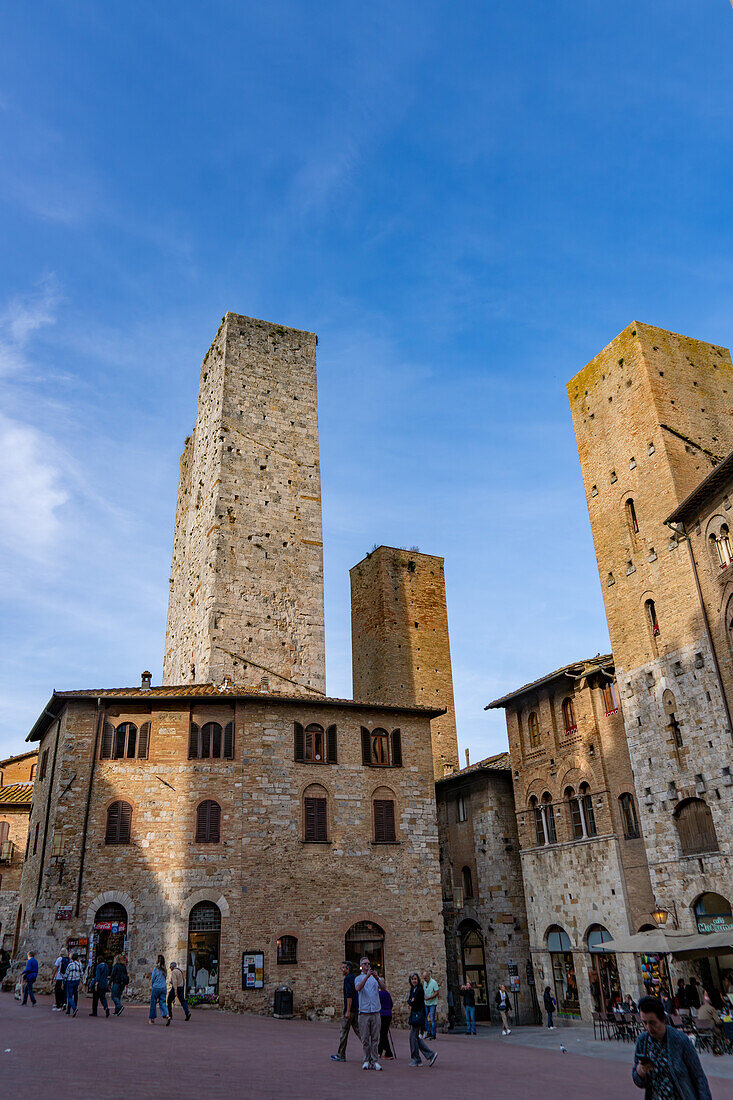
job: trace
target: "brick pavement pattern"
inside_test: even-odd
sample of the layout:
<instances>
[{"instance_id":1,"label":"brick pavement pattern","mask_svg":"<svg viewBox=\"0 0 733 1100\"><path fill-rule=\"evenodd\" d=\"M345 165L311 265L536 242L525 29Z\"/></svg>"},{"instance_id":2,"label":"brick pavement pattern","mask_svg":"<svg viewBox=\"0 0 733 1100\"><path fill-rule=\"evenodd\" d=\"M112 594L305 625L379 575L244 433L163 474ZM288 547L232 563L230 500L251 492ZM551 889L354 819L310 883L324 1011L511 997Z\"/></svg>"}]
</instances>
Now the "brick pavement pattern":
<instances>
[{"instance_id":1,"label":"brick pavement pattern","mask_svg":"<svg viewBox=\"0 0 733 1100\"><path fill-rule=\"evenodd\" d=\"M393 1033L398 1057L380 1074L361 1072L361 1048L350 1038L346 1064L334 1064L329 1057L336 1047L338 1032L335 1026L197 1010L187 1025L178 1012L171 1027L147 1025L147 1008L128 1005L122 1017L89 1019L90 1000L84 999L74 1020L50 1011L51 998L40 997L37 1009L23 1008L8 994L0 995L0 1067L0 1095L26 1100L47 1094L57 1100L93 1094L97 1100L147 1099L166 1100L205 1091L208 1100L239 1098L309 1098L341 1100L345 1094L403 1100L418 1090L423 1100L455 1095L466 1097L492 1096L492 1100L554 1100L619 1100L624 1096L641 1096L630 1080L631 1047L627 1062L607 1061L559 1051L549 1051L502 1041L483 1041L460 1036L439 1036L435 1044L440 1056L432 1069L410 1070L406 1030ZM733 1081L712 1080L713 1100L733 1099Z\"/></svg>"}]
</instances>

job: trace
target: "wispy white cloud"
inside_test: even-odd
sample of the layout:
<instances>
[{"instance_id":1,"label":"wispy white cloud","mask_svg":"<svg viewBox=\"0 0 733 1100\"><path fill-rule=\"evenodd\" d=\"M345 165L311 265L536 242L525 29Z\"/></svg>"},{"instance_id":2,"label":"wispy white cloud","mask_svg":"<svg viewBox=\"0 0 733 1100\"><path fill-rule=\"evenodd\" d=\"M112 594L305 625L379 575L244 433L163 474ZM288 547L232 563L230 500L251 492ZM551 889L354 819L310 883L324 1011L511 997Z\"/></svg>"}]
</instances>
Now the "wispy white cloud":
<instances>
[{"instance_id":1,"label":"wispy white cloud","mask_svg":"<svg viewBox=\"0 0 733 1100\"><path fill-rule=\"evenodd\" d=\"M8 550L36 557L45 555L58 537L60 529L60 510L69 498L63 485L60 464L53 459L55 449L52 441L34 428L0 414L0 541Z\"/></svg>"},{"instance_id":2,"label":"wispy white cloud","mask_svg":"<svg viewBox=\"0 0 733 1100\"><path fill-rule=\"evenodd\" d=\"M0 376L18 372L27 368L28 364L26 350L30 339L39 329L55 323L57 310L61 297L55 276L51 273L42 279L33 293L25 296L17 296L11 299L0 316Z\"/></svg>"}]
</instances>

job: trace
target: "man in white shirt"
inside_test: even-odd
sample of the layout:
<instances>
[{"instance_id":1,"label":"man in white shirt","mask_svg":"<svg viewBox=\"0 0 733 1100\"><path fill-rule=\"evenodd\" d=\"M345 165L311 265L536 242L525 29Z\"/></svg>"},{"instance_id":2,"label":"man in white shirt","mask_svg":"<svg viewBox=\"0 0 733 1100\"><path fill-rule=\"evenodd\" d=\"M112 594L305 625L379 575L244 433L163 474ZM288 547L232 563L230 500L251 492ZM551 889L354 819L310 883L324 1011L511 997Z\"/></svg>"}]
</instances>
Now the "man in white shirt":
<instances>
[{"instance_id":1,"label":"man in white shirt","mask_svg":"<svg viewBox=\"0 0 733 1100\"><path fill-rule=\"evenodd\" d=\"M423 989L425 1002L427 1025L426 1033L428 1038L436 1039L437 1035L437 1023L436 1018L439 987L437 981L433 978L430 970L425 970L422 975L423 981Z\"/></svg>"},{"instance_id":2,"label":"man in white shirt","mask_svg":"<svg viewBox=\"0 0 733 1100\"><path fill-rule=\"evenodd\" d=\"M356 976L355 985L359 1003L359 1030L364 1052L363 1070L373 1069L378 1070L382 1069L378 1059L378 1045L380 1030L380 1017L381 1005L379 995L380 988L387 989L384 981L372 967L368 958L364 957L360 961L360 973Z\"/></svg>"},{"instance_id":3,"label":"man in white shirt","mask_svg":"<svg viewBox=\"0 0 733 1100\"><path fill-rule=\"evenodd\" d=\"M77 953L74 953L66 969L67 1013L75 1017L78 1010L78 993L79 985L83 977L83 967L80 961Z\"/></svg>"}]
</instances>

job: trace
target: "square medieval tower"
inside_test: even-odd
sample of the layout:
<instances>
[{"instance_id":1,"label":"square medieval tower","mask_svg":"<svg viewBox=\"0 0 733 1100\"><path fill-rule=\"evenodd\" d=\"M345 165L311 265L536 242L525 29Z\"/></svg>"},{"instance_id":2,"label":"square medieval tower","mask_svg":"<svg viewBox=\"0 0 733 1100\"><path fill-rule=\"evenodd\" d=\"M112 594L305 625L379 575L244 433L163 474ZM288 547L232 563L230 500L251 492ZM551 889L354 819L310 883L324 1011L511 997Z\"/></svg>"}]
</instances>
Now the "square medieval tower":
<instances>
[{"instance_id":1,"label":"square medieval tower","mask_svg":"<svg viewBox=\"0 0 733 1100\"><path fill-rule=\"evenodd\" d=\"M316 375L316 335L286 327L227 312L201 367L196 425L181 458L164 662L164 684L219 682L226 677L237 685L265 685L271 690L325 693L325 656L322 533Z\"/></svg>"}]
</instances>

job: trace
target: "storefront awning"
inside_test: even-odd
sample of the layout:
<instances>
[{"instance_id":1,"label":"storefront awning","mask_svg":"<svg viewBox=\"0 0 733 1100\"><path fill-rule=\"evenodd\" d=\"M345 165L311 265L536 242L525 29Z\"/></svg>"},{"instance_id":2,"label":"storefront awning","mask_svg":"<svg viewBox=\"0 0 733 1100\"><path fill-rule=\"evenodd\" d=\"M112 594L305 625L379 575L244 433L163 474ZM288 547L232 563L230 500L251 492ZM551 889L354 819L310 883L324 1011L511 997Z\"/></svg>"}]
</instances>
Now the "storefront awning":
<instances>
[{"instance_id":1,"label":"storefront awning","mask_svg":"<svg viewBox=\"0 0 733 1100\"><path fill-rule=\"evenodd\" d=\"M606 953L665 954L688 957L698 957L733 953L733 929L705 934L656 929L608 941L595 947L595 951Z\"/></svg>"}]
</instances>

